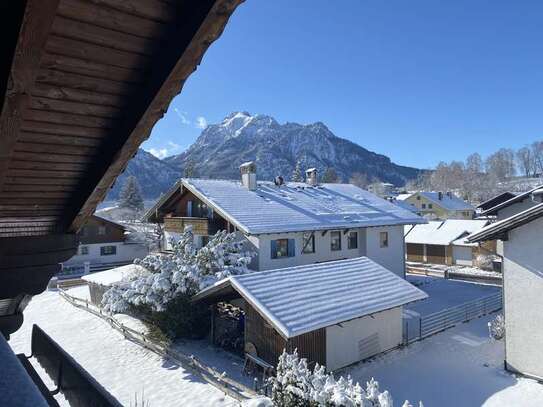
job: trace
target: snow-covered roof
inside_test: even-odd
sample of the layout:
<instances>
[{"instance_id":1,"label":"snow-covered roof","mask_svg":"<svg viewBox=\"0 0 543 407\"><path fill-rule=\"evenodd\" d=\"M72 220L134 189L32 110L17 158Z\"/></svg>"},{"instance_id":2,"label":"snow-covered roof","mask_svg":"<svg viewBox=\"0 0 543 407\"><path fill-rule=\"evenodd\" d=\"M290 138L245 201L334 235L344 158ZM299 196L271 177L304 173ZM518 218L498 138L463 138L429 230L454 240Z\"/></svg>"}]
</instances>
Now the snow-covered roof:
<instances>
[{"instance_id":1,"label":"snow-covered roof","mask_svg":"<svg viewBox=\"0 0 543 407\"><path fill-rule=\"evenodd\" d=\"M479 242L487 240L498 239L502 238L504 234L511 230L528 223L536 219L543 217L543 203L538 204L507 218L497 222L490 224L477 232L469 236L468 240L471 242Z\"/></svg>"},{"instance_id":2,"label":"snow-covered roof","mask_svg":"<svg viewBox=\"0 0 543 407\"><path fill-rule=\"evenodd\" d=\"M425 223L424 219L369 192L350 184L321 184L317 186L310 186L304 183L288 183L279 187L270 182L258 182L256 190L249 190L238 181L199 179L182 179L182 185L191 191L203 201L245 233L253 234L274 233L314 230L325 230L329 229Z\"/></svg>"},{"instance_id":3,"label":"snow-covered roof","mask_svg":"<svg viewBox=\"0 0 543 407\"><path fill-rule=\"evenodd\" d=\"M411 193L401 193L396 196L396 200L399 201L403 201L407 199L408 198L414 194Z\"/></svg>"},{"instance_id":4,"label":"snow-covered roof","mask_svg":"<svg viewBox=\"0 0 543 407\"><path fill-rule=\"evenodd\" d=\"M93 283L106 286L119 282L135 274L141 273L145 273L146 269L139 265L131 264L126 265L110 269L105 271L88 274L81 277L82 280Z\"/></svg>"},{"instance_id":5,"label":"snow-covered roof","mask_svg":"<svg viewBox=\"0 0 543 407\"><path fill-rule=\"evenodd\" d=\"M231 277L205 289L195 296L194 300L201 300L228 286L233 288L285 337L289 338L322 328L403 305L415 301L427 298L426 294L405 280L366 257L299 266L235 276Z\"/></svg>"},{"instance_id":6,"label":"snow-covered roof","mask_svg":"<svg viewBox=\"0 0 543 407\"><path fill-rule=\"evenodd\" d=\"M441 200L439 192L427 192L423 191L418 193L434 203L448 210L454 211L463 210L476 210L473 206L461 199L457 197L453 194L441 193Z\"/></svg>"},{"instance_id":7,"label":"snow-covered roof","mask_svg":"<svg viewBox=\"0 0 543 407\"><path fill-rule=\"evenodd\" d=\"M531 199L532 194L542 188L543 188L543 185L538 185L538 186L527 191L519 194L504 202L502 202L488 209L481 212L481 215L495 215L498 211L502 209L510 206L518 202L521 202L527 199Z\"/></svg>"},{"instance_id":8,"label":"snow-covered roof","mask_svg":"<svg viewBox=\"0 0 543 407\"><path fill-rule=\"evenodd\" d=\"M481 229L489 223L488 220L470 220L449 219L442 221L431 221L427 224L416 225L413 227L406 227L405 243L421 244L448 245L452 243L456 245L468 246L472 245L465 240L467 236Z\"/></svg>"}]
</instances>

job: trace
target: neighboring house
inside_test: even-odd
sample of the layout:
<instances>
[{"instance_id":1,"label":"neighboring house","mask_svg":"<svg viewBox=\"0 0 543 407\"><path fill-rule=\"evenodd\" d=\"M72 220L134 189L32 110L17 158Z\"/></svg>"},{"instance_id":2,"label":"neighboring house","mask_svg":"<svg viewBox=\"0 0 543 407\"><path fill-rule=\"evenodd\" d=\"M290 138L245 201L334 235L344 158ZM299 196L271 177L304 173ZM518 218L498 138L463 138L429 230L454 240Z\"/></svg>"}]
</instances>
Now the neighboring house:
<instances>
[{"instance_id":1,"label":"neighboring house","mask_svg":"<svg viewBox=\"0 0 543 407\"><path fill-rule=\"evenodd\" d=\"M503 309L505 320L505 368L543 381L543 354L542 350L543 338L543 258L543 233L543 203L538 203L533 206L510 217L492 224L469 237L470 242L480 242L499 238L503 243L503 286L504 304ZM543 190L535 191L532 196L537 202L541 202L541 196Z\"/></svg>"},{"instance_id":2,"label":"neighboring house","mask_svg":"<svg viewBox=\"0 0 543 407\"><path fill-rule=\"evenodd\" d=\"M415 212L430 220L459 219L473 219L475 212L475 208L468 203L457 197L451 192L416 192L406 197L402 196L396 199L401 200L415 207Z\"/></svg>"},{"instance_id":3,"label":"neighboring house","mask_svg":"<svg viewBox=\"0 0 543 407\"><path fill-rule=\"evenodd\" d=\"M167 249L170 239L175 239L187 225L192 225L198 244L203 244L218 230L236 231L246 237L248 246L258 254L250 267L258 271L365 256L403 277L405 272L403 225L425 223L425 220L351 184L318 184L316 170L308 170L306 183L256 182L256 165L248 163L241 166L242 181L195 179L182 179L149 210L145 217L146 221L164 224L164 241Z\"/></svg>"},{"instance_id":4,"label":"neighboring house","mask_svg":"<svg viewBox=\"0 0 543 407\"><path fill-rule=\"evenodd\" d=\"M317 363L332 371L396 347L402 343L403 334L402 317L402 305L427 298L425 293L366 257L266 271L230 277L202 291L193 297L193 301L201 301L214 306L220 302L229 302L242 310L244 314L243 329L237 334L243 338L246 351L274 366L284 349L291 352L297 349L300 356L306 358L310 364ZM221 332L215 332L212 337L221 336Z\"/></svg>"},{"instance_id":5,"label":"neighboring house","mask_svg":"<svg viewBox=\"0 0 543 407\"><path fill-rule=\"evenodd\" d=\"M543 188L543 184L528 191L513 196L509 199L498 203L495 205L480 212L479 216L495 217L496 220L503 220L538 204L538 202L534 201L533 194L534 192Z\"/></svg>"},{"instance_id":6,"label":"neighboring house","mask_svg":"<svg viewBox=\"0 0 543 407\"><path fill-rule=\"evenodd\" d=\"M384 182L377 182L368 185L367 190L372 193L383 198L393 196L395 192L396 188L393 184Z\"/></svg>"},{"instance_id":7,"label":"neighboring house","mask_svg":"<svg viewBox=\"0 0 543 407\"><path fill-rule=\"evenodd\" d=\"M467 241L466 237L471 234L478 231L490 223L486 220L466 220L449 219L442 221L431 221L427 224L422 224L405 227L406 256L409 261L437 264L472 266L478 254L495 254L496 245L494 241L483 244L472 243Z\"/></svg>"},{"instance_id":8,"label":"neighboring house","mask_svg":"<svg viewBox=\"0 0 543 407\"><path fill-rule=\"evenodd\" d=\"M477 214L481 214L481 213L486 211L515 197L517 195L513 193L508 191L497 195L485 201L476 207Z\"/></svg>"},{"instance_id":9,"label":"neighboring house","mask_svg":"<svg viewBox=\"0 0 543 407\"><path fill-rule=\"evenodd\" d=\"M136 258L140 258L145 257L148 253L148 249L146 244L139 242L133 242L128 239L125 227L117 223L95 215L92 215L81 229L78 235L80 243L78 249L77 254L62 264L65 271L73 270L75 271L84 268L85 263L89 263L90 270L94 271L118 265L131 263Z\"/></svg>"}]
</instances>

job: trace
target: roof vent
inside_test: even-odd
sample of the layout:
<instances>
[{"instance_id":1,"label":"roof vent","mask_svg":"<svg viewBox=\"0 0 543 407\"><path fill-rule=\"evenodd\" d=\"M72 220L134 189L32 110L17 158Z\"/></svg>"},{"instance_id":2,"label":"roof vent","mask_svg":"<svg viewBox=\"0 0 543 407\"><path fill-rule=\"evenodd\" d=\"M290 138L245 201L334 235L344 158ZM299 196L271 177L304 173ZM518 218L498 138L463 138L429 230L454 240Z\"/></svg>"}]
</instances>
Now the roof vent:
<instances>
[{"instance_id":1,"label":"roof vent","mask_svg":"<svg viewBox=\"0 0 543 407\"><path fill-rule=\"evenodd\" d=\"M317 171L317 169L315 168L310 168L306 170L306 182L308 185L315 186L318 184Z\"/></svg>"},{"instance_id":2,"label":"roof vent","mask_svg":"<svg viewBox=\"0 0 543 407\"><path fill-rule=\"evenodd\" d=\"M251 161L240 165L241 179L242 185L246 187L247 189L252 190L256 190L257 186L256 177L256 166L255 162Z\"/></svg>"}]
</instances>

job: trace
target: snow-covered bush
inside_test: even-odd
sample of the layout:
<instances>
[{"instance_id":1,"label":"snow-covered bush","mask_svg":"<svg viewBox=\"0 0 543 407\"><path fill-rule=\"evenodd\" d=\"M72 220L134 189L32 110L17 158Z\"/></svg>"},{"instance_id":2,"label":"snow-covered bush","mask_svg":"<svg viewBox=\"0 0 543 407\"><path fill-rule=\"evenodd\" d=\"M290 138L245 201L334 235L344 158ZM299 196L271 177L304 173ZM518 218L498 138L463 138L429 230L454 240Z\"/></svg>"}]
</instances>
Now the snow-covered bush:
<instances>
[{"instance_id":1,"label":"snow-covered bush","mask_svg":"<svg viewBox=\"0 0 543 407\"><path fill-rule=\"evenodd\" d=\"M490 254L478 254L475 259L474 264L477 267L484 270L493 270L493 262L498 259L498 256L497 256Z\"/></svg>"},{"instance_id":2,"label":"snow-covered bush","mask_svg":"<svg viewBox=\"0 0 543 407\"><path fill-rule=\"evenodd\" d=\"M505 337L505 320L502 314L498 314L495 318L488 323L489 335L492 339L499 340Z\"/></svg>"},{"instance_id":3,"label":"snow-covered bush","mask_svg":"<svg viewBox=\"0 0 543 407\"><path fill-rule=\"evenodd\" d=\"M150 272L112 286L103 296L102 305L106 311L114 313L130 312L157 323L170 336L177 336L189 332L191 327L197 326L197 319L203 319L207 310L191 304L190 298L199 291L228 276L246 273L253 254L243 251L243 244L235 235L222 231L213 236L205 247L197 250L193 244L194 238L191 228L187 227L178 240L172 243L172 253L151 254L142 259L137 259L133 262L143 267Z\"/></svg>"},{"instance_id":4,"label":"snow-covered bush","mask_svg":"<svg viewBox=\"0 0 543 407\"><path fill-rule=\"evenodd\" d=\"M355 385L350 377L341 377L337 379L331 374L326 374L324 366L315 365L312 371L308 368L306 359L299 357L296 350L291 354L284 351L279 359L275 377L271 378L272 386L272 401L276 407L306 407L319 406L330 407L334 406L357 407L393 407L392 397L388 391L380 392L379 383L372 378L366 385L365 389L357 383ZM411 406L407 400L403 406Z\"/></svg>"}]
</instances>

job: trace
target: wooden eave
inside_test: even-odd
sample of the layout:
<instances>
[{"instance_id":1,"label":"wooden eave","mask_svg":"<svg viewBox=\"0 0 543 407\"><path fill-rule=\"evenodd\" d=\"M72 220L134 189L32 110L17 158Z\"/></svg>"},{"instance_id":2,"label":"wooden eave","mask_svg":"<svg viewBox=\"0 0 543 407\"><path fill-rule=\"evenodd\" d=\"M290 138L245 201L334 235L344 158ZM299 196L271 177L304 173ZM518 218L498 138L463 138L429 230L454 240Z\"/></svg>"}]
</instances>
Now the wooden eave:
<instances>
[{"instance_id":1,"label":"wooden eave","mask_svg":"<svg viewBox=\"0 0 543 407\"><path fill-rule=\"evenodd\" d=\"M242 0L194 0L190 1L136 0L128 2L120 0L27 0L21 22L16 27L19 31L12 59L4 58L4 71L7 75L5 94L0 94L2 102L0 117L0 236L44 235L54 233L77 232L96 208L158 120L164 115L171 101L200 62L209 45L219 37L231 15Z\"/></svg>"}]
</instances>

